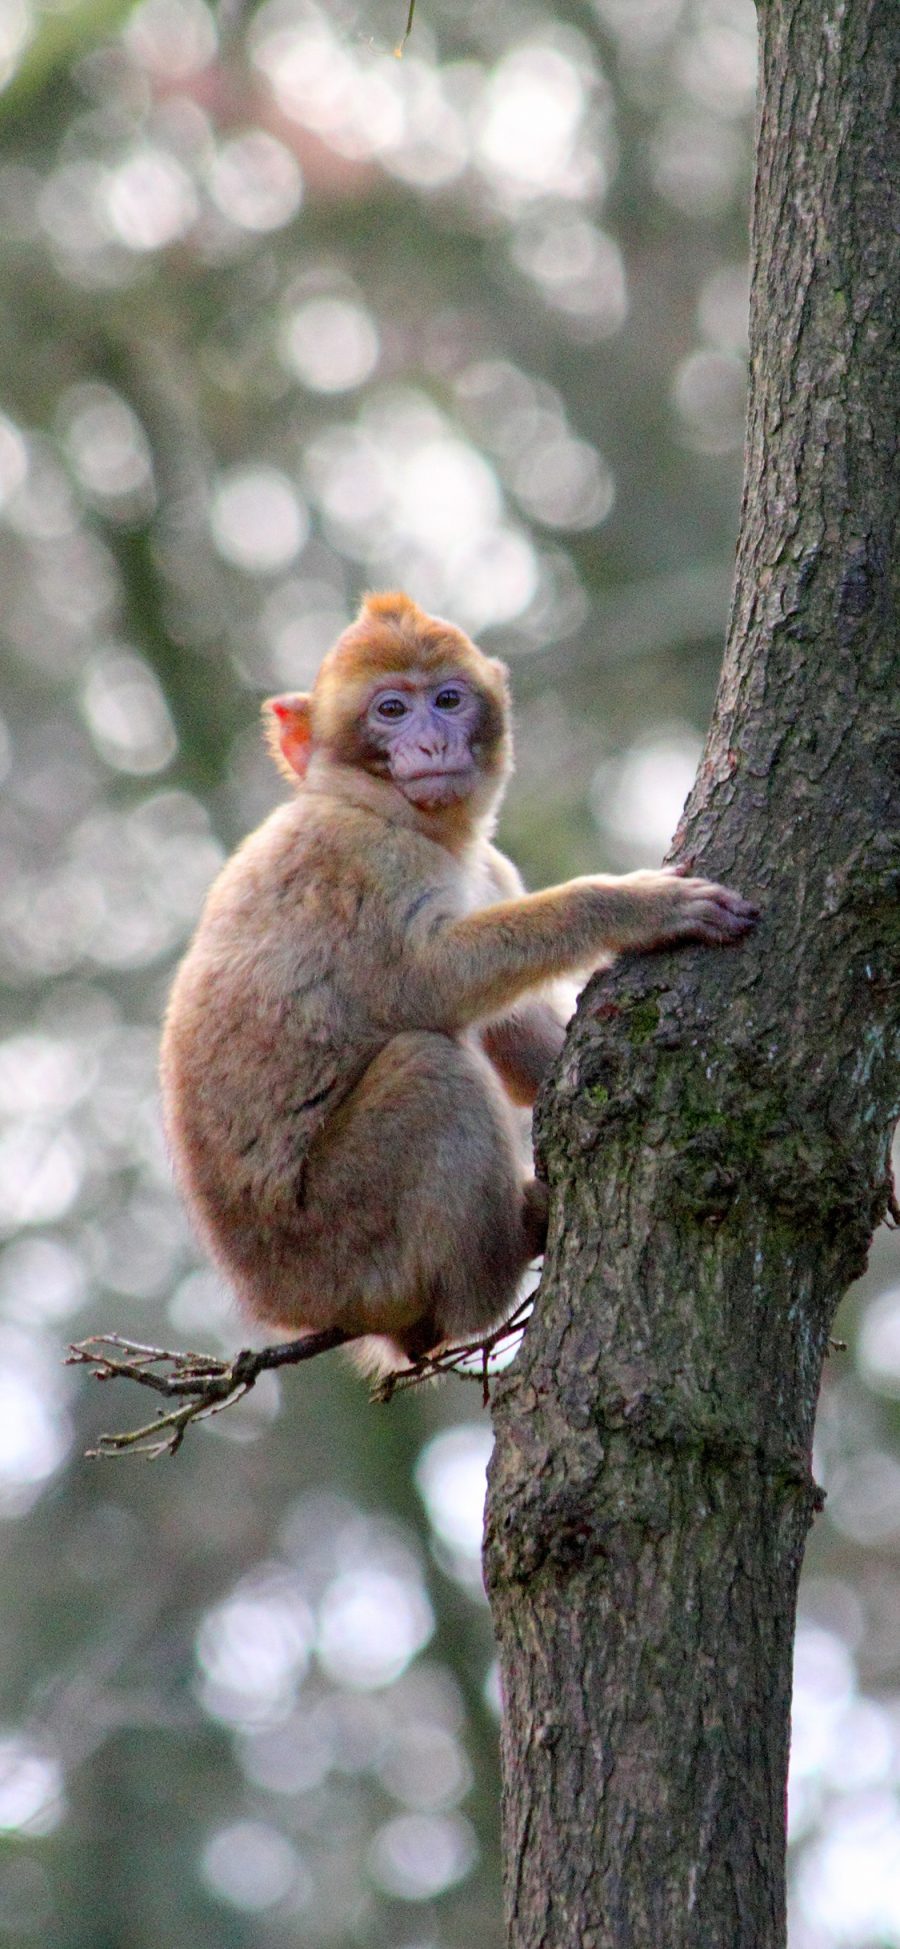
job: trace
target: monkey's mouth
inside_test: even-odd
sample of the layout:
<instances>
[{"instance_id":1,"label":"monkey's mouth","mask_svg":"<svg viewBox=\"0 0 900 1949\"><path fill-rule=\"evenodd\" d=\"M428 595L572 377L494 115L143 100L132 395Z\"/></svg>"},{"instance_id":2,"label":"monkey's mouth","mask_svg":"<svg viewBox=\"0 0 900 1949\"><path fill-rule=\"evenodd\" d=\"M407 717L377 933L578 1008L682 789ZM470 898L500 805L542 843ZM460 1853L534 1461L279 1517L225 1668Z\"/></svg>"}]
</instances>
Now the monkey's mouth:
<instances>
[{"instance_id":1,"label":"monkey's mouth","mask_svg":"<svg viewBox=\"0 0 900 1949\"><path fill-rule=\"evenodd\" d=\"M402 780L401 789L408 798L417 804L444 803L463 796L470 790L473 778L473 768L467 767L456 770L426 771L411 774Z\"/></svg>"}]
</instances>

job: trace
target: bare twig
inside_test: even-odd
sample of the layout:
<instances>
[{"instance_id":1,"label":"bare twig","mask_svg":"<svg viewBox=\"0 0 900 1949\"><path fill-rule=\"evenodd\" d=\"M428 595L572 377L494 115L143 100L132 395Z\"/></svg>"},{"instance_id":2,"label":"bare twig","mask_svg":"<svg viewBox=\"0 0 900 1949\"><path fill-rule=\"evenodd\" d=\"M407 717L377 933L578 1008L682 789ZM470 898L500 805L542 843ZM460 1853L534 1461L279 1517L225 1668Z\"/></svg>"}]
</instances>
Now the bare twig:
<instances>
[{"instance_id":1,"label":"bare twig","mask_svg":"<svg viewBox=\"0 0 900 1949\"><path fill-rule=\"evenodd\" d=\"M174 1352L133 1342L114 1334L93 1336L71 1346L67 1362L91 1366L96 1377L104 1381L124 1375L168 1398L177 1398L180 1404L136 1429L98 1436L98 1446L88 1452L93 1458L132 1450L152 1457L176 1453L190 1424L220 1412L248 1394L263 1371L304 1361L344 1343L349 1336L334 1328L259 1350L245 1349L231 1361L194 1352Z\"/></svg>"},{"instance_id":2,"label":"bare twig","mask_svg":"<svg viewBox=\"0 0 900 1949\"><path fill-rule=\"evenodd\" d=\"M885 1220L888 1229L896 1230L900 1228L900 1204L898 1200L892 1172L889 1169L887 1181L887 1194Z\"/></svg>"},{"instance_id":3,"label":"bare twig","mask_svg":"<svg viewBox=\"0 0 900 1949\"><path fill-rule=\"evenodd\" d=\"M91 1458L134 1452L153 1458L178 1452L188 1427L231 1407L251 1390L262 1372L308 1360L356 1337L333 1327L295 1340L255 1350L246 1348L231 1360L192 1351L178 1352L134 1342L115 1334L97 1335L71 1345L66 1364L87 1364L99 1381L126 1377L177 1403L148 1422L129 1430L99 1435L96 1448L86 1451ZM531 1307L531 1295L508 1320L485 1337L423 1357L408 1368L385 1376L372 1391L374 1401L388 1402L394 1393L447 1373L481 1381L485 1405L488 1400L491 1356L520 1334Z\"/></svg>"}]
</instances>

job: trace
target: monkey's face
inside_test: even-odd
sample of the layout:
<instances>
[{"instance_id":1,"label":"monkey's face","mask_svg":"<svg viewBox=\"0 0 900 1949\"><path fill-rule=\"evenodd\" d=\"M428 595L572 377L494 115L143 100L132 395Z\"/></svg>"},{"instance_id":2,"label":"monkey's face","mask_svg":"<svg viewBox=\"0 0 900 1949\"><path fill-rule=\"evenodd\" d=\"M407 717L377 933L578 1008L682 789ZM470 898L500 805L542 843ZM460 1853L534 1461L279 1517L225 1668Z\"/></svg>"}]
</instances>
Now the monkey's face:
<instances>
[{"instance_id":1,"label":"monkey's face","mask_svg":"<svg viewBox=\"0 0 900 1949\"><path fill-rule=\"evenodd\" d=\"M277 763L293 777L305 778L310 763L360 770L393 786L425 820L429 829L460 832L488 822L509 772L512 758L507 673L502 663L486 656L453 624L429 616L399 591L367 597L358 616L325 657L312 694L296 693L267 701L268 738Z\"/></svg>"},{"instance_id":2,"label":"monkey's face","mask_svg":"<svg viewBox=\"0 0 900 1949\"><path fill-rule=\"evenodd\" d=\"M365 767L390 780L412 804L423 810L442 807L468 797L483 778L485 753L497 739L490 699L462 674L452 670L441 676L414 671L392 674L388 681L378 686L368 698L358 728L361 746L360 758Z\"/></svg>"}]
</instances>

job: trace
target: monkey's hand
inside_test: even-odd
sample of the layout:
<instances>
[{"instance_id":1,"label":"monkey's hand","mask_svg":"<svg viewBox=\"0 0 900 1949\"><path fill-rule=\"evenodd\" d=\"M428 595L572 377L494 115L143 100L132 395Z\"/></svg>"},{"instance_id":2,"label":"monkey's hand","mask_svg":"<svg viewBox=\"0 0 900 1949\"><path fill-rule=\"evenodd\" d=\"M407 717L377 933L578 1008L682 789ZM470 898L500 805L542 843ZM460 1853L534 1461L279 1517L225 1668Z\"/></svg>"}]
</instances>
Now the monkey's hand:
<instances>
[{"instance_id":1,"label":"monkey's hand","mask_svg":"<svg viewBox=\"0 0 900 1949\"><path fill-rule=\"evenodd\" d=\"M617 884L623 894L631 893L635 904L629 923L623 928L619 943L624 949L655 950L687 940L718 946L739 940L757 923L759 909L731 888L697 877L689 877L682 867L670 867L657 870L640 870L622 877Z\"/></svg>"}]
</instances>

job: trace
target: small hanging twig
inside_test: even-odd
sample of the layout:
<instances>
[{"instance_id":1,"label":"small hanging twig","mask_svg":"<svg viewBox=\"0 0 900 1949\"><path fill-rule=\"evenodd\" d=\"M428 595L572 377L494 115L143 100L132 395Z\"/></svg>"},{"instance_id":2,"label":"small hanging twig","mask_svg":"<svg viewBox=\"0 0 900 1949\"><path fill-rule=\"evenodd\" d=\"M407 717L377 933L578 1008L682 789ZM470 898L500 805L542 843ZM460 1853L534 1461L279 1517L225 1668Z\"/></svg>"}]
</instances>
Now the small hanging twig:
<instances>
[{"instance_id":1,"label":"small hanging twig","mask_svg":"<svg viewBox=\"0 0 900 1949\"><path fill-rule=\"evenodd\" d=\"M895 1230L900 1229L900 1209L893 1178L890 1172L888 1176L885 1221L888 1229Z\"/></svg>"},{"instance_id":2,"label":"small hanging twig","mask_svg":"<svg viewBox=\"0 0 900 1949\"><path fill-rule=\"evenodd\" d=\"M416 0L409 0L409 5L405 29L399 41L394 49L395 58L402 59L405 47L412 30Z\"/></svg>"},{"instance_id":3,"label":"small hanging twig","mask_svg":"<svg viewBox=\"0 0 900 1949\"><path fill-rule=\"evenodd\" d=\"M125 1376L177 1404L148 1422L127 1431L102 1433L88 1455L95 1458L131 1452L154 1458L177 1452L190 1425L222 1412L248 1394L262 1372L306 1361L356 1338L332 1327L296 1340L255 1350L246 1348L231 1360L192 1351L178 1352L134 1342L115 1334L96 1335L71 1345L66 1364L87 1364L101 1382ZM521 1332L531 1307L531 1295L506 1322L482 1338L423 1357L408 1368L385 1376L373 1389L372 1400L388 1403L394 1393L447 1373L481 1381L484 1403L489 1402L490 1357Z\"/></svg>"}]
</instances>

